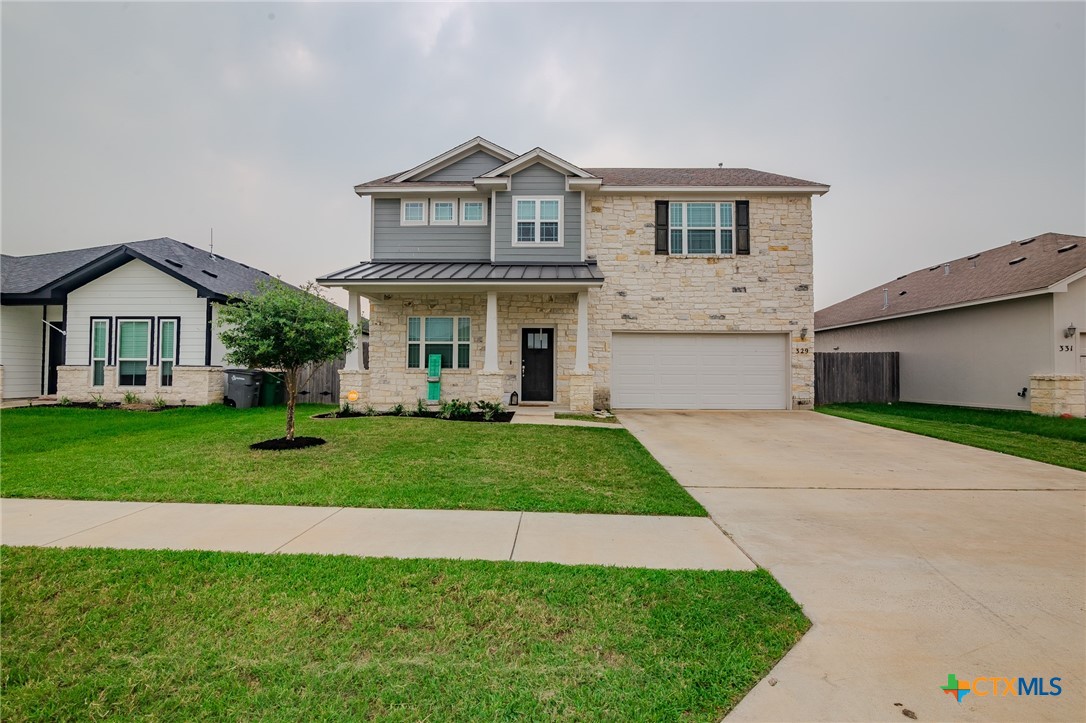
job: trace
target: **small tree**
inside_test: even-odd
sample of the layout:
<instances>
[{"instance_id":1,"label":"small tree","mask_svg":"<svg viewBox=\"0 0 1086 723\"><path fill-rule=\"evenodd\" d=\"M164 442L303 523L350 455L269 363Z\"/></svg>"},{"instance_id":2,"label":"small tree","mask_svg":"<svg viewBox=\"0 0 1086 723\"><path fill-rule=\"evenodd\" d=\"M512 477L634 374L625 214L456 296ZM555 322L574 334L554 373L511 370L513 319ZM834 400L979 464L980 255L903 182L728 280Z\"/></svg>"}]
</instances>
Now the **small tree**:
<instances>
[{"instance_id":1,"label":"small tree","mask_svg":"<svg viewBox=\"0 0 1086 723\"><path fill-rule=\"evenodd\" d=\"M295 431L295 410L297 391L311 379L313 371L303 380L299 378L304 367L329 362L354 350L363 323L353 328L343 311L324 299L319 286L310 281L300 290L274 280L259 284L256 293L245 295L222 307L219 314L220 338L228 352L224 358L231 364L247 367L280 369L284 372L287 402L286 439L293 440Z\"/></svg>"}]
</instances>

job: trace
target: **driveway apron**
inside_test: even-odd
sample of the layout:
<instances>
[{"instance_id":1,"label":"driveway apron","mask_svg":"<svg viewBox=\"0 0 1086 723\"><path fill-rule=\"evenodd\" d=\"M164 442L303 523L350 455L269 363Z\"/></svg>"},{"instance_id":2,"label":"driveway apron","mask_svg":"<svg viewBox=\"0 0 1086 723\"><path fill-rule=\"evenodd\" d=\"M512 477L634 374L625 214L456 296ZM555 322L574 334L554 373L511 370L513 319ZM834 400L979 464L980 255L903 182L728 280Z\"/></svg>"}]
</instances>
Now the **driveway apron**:
<instances>
[{"instance_id":1,"label":"driveway apron","mask_svg":"<svg viewBox=\"0 0 1086 723\"><path fill-rule=\"evenodd\" d=\"M713 518L757 563L771 571L802 605L813 623L812 629L728 717L736 721L864 721L941 720L1074 721L1086 718L1086 615L1086 474L942 441L809 412L625 412L620 420L709 511ZM959 702L942 690L951 674L958 679L1037 677L1060 679L1061 695L1004 695L1005 683L982 681Z\"/></svg>"}]
</instances>

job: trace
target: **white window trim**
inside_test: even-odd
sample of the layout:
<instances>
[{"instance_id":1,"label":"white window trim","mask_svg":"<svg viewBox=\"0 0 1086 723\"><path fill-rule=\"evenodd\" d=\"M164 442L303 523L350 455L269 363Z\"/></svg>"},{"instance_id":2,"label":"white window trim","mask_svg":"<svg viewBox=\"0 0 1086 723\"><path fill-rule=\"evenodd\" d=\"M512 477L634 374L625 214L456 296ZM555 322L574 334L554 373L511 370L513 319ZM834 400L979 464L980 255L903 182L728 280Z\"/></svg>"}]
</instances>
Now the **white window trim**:
<instances>
[{"instance_id":1,"label":"white window trim","mask_svg":"<svg viewBox=\"0 0 1086 723\"><path fill-rule=\"evenodd\" d=\"M669 201L668 212L668 251L670 256L687 256L696 258L715 257L736 257L735 200L689 199L691 200L675 199ZM717 226L696 228L693 230L712 230L716 231L715 250L709 253L692 253L688 252L687 232L690 228L686 226L687 217L686 205L692 203L712 203L717 207L715 211ZM684 208L682 216L683 224L677 227L672 225L671 216L671 204L683 204ZM682 252L673 252L671 249L671 230L682 230ZM721 251L722 230L730 230L732 234L732 251L725 253ZM731 204L731 226L721 226L722 215L719 208L720 204Z\"/></svg>"},{"instance_id":2,"label":"white window trim","mask_svg":"<svg viewBox=\"0 0 1086 723\"><path fill-rule=\"evenodd\" d=\"M116 319L117 330L116 337L116 377L118 386L132 387L136 388L149 386L149 369L151 365L151 353L153 337L152 330L153 326L151 319ZM121 332L122 326L127 323L141 323L147 325L147 343L144 357L121 357ZM145 361L145 384L121 384L121 362L127 361Z\"/></svg>"},{"instance_id":3,"label":"white window trim","mask_svg":"<svg viewBox=\"0 0 1086 723\"><path fill-rule=\"evenodd\" d=\"M419 367L412 367L408 365L409 352L405 357L405 367L410 371L417 371L426 372L428 367L424 352L426 344L453 344L453 366L449 369L443 369L443 371L458 370L466 370L471 368L471 351L472 345L470 331L467 339L460 339L460 330L459 319L464 318L469 319L469 326L474 326L474 322L469 315L461 314L455 314L450 316L439 315L425 316L410 315L404 332L408 351L412 345L419 345ZM426 340L426 320L431 318L452 319L453 325L453 338L451 342ZM420 339L416 341L409 340L410 319L418 317ZM460 345L467 345L469 350L468 366L464 367L459 366L459 349Z\"/></svg>"},{"instance_id":4,"label":"white window trim","mask_svg":"<svg viewBox=\"0 0 1086 723\"><path fill-rule=\"evenodd\" d=\"M428 199L405 198L401 200L401 211L400 226L423 226L428 224ZM422 220L408 220L406 217L406 209L408 204L415 204L422 203Z\"/></svg>"},{"instance_id":5,"label":"white window trim","mask_svg":"<svg viewBox=\"0 0 1086 723\"><path fill-rule=\"evenodd\" d=\"M564 227L565 223L564 208L564 196L525 196L512 196L510 209L512 230L511 237L511 243L513 247L549 248L564 247ZM558 242L541 242L539 211L539 201L558 201ZM518 224L517 211L518 201L536 201L535 235L536 241L526 242L518 242L517 237L517 228Z\"/></svg>"},{"instance_id":6,"label":"white window trim","mask_svg":"<svg viewBox=\"0 0 1086 723\"><path fill-rule=\"evenodd\" d=\"M458 224L458 214L459 210L458 199L454 198L430 198L430 225L439 226L454 226ZM452 214L450 220L437 220L435 213L435 205L440 204L452 204Z\"/></svg>"},{"instance_id":7,"label":"white window trim","mask_svg":"<svg viewBox=\"0 0 1086 723\"><path fill-rule=\"evenodd\" d=\"M168 361L172 364L171 371L171 386L173 385L172 380L176 375L176 369L178 365L179 351L179 336L178 332L179 320L175 318L160 318L158 321L158 333L156 341L158 345L157 366L158 386L164 386L162 365L164 361ZM163 328L166 323L173 324L173 358L165 359L161 356L164 337Z\"/></svg>"},{"instance_id":8,"label":"white window trim","mask_svg":"<svg viewBox=\"0 0 1086 723\"><path fill-rule=\"evenodd\" d=\"M90 342L91 378L91 386L96 387L104 387L106 378L106 369L109 365L109 343L112 321L111 319L101 318L92 319ZM105 350L105 355L97 358L94 354L95 328L100 324L105 324L105 343L103 347ZM98 362L102 362L103 370L103 382L100 386L94 383L94 365Z\"/></svg>"},{"instance_id":9,"label":"white window trim","mask_svg":"<svg viewBox=\"0 0 1086 723\"><path fill-rule=\"evenodd\" d=\"M488 206L486 198L460 198L460 224L464 226L486 226L488 219ZM466 204L475 204L477 203L482 205L482 216L481 220L467 220L464 216L464 211Z\"/></svg>"}]
</instances>

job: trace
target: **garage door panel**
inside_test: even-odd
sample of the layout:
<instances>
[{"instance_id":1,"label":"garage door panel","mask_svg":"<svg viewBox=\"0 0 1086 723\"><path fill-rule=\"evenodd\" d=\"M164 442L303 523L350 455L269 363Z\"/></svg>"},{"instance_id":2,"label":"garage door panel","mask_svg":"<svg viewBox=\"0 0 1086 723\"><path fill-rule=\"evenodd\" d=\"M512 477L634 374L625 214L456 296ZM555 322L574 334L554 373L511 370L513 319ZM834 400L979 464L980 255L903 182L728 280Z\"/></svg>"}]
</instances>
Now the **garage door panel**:
<instances>
[{"instance_id":1,"label":"garage door panel","mask_svg":"<svg viewBox=\"0 0 1086 723\"><path fill-rule=\"evenodd\" d=\"M787 335L720 334L614 333L612 339L612 406L616 408L728 409L787 409Z\"/></svg>"}]
</instances>

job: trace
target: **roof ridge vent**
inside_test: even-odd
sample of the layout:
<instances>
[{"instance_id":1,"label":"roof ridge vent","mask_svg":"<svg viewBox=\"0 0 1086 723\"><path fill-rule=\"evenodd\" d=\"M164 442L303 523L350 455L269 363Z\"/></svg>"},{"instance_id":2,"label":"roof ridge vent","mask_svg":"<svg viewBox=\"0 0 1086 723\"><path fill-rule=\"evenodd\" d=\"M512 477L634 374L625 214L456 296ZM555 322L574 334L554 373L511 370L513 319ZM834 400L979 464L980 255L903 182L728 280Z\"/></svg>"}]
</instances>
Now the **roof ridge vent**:
<instances>
[{"instance_id":1,"label":"roof ridge vent","mask_svg":"<svg viewBox=\"0 0 1086 723\"><path fill-rule=\"evenodd\" d=\"M1057 249L1057 253L1063 253L1071 250L1078 247L1078 243L1073 243L1064 246Z\"/></svg>"},{"instance_id":2,"label":"roof ridge vent","mask_svg":"<svg viewBox=\"0 0 1086 723\"><path fill-rule=\"evenodd\" d=\"M165 262L177 268L183 268L183 264L169 258L164 258Z\"/></svg>"},{"instance_id":3,"label":"roof ridge vent","mask_svg":"<svg viewBox=\"0 0 1086 723\"><path fill-rule=\"evenodd\" d=\"M1026 260L1027 257L1023 256L1022 257L1018 257L1008 262L1008 265L1015 265L1020 263Z\"/></svg>"}]
</instances>

